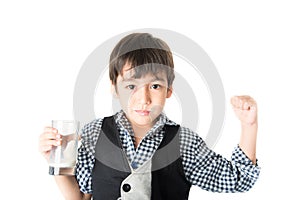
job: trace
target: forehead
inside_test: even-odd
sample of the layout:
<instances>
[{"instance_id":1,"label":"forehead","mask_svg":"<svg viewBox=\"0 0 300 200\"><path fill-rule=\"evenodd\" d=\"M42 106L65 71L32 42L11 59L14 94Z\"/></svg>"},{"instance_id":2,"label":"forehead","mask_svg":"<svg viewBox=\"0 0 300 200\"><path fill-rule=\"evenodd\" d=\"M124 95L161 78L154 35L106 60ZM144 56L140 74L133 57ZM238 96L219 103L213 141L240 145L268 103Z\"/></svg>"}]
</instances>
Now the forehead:
<instances>
[{"instance_id":1,"label":"forehead","mask_svg":"<svg viewBox=\"0 0 300 200\"><path fill-rule=\"evenodd\" d=\"M122 69L122 73L118 76L123 80L127 80L142 79L149 79L149 78L158 80L163 81L167 81L167 70L168 66L166 66L159 64L147 64L134 67L133 68L130 64L126 63Z\"/></svg>"}]
</instances>

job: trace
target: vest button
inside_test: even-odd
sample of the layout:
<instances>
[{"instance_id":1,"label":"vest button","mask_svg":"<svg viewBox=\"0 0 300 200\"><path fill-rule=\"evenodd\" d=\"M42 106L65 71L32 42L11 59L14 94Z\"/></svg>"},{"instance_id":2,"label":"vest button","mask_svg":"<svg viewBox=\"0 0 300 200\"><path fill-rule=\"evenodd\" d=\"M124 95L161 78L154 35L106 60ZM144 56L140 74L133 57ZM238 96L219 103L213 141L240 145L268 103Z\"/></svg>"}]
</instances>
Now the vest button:
<instances>
[{"instance_id":1,"label":"vest button","mask_svg":"<svg viewBox=\"0 0 300 200\"><path fill-rule=\"evenodd\" d=\"M129 192L131 190L131 186L128 184L124 184L122 187L123 191L125 192Z\"/></svg>"}]
</instances>

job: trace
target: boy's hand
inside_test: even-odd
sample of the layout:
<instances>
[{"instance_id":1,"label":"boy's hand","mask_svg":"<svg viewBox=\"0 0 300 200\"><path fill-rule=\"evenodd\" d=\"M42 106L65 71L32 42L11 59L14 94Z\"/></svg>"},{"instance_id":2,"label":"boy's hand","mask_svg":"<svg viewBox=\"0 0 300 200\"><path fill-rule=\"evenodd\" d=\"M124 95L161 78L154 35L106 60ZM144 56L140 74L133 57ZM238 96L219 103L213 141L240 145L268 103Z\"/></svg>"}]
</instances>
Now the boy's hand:
<instances>
[{"instance_id":1,"label":"boy's hand","mask_svg":"<svg viewBox=\"0 0 300 200\"><path fill-rule=\"evenodd\" d=\"M50 127L46 127L45 126L44 131L40 136L39 141L39 150L44 157L45 157L47 161L49 160L50 152L53 146L60 146L62 141L62 136L58 133L57 129Z\"/></svg>"},{"instance_id":2,"label":"boy's hand","mask_svg":"<svg viewBox=\"0 0 300 200\"><path fill-rule=\"evenodd\" d=\"M233 107L233 109L236 115L243 125L252 125L257 123L257 106L256 102L252 97L248 96L244 95L246 96L235 96L231 98L231 103Z\"/></svg>"}]
</instances>

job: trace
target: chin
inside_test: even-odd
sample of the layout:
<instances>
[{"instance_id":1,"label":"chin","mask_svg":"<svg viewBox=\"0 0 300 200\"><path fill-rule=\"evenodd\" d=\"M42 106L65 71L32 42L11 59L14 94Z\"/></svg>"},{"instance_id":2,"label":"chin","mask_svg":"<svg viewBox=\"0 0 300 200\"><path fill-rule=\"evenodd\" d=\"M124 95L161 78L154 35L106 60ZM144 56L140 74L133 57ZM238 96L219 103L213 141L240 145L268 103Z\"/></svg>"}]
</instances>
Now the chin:
<instances>
[{"instance_id":1,"label":"chin","mask_svg":"<svg viewBox=\"0 0 300 200\"><path fill-rule=\"evenodd\" d=\"M146 116L132 115L131 118L131 122L132 122L138 126L139 126L143 127L148 126L152 127L156 121L155 118L152 118L151 115Z\"/></svg>"}]
</instances>

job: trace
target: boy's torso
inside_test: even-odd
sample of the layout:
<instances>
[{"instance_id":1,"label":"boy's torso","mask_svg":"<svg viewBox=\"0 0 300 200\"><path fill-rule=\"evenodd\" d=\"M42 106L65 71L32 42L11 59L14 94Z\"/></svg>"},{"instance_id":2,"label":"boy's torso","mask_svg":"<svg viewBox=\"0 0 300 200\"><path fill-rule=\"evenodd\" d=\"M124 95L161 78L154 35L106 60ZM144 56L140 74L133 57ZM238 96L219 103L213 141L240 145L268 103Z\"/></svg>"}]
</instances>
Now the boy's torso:
<instances>
[{"instance_id":1,"label":"boy's torso","mask_svg":"<svg viewBox=\"0 0 300 200\"><path fill-rule=\"evenodd\" d=\"M179 138L178 130L179 126L172 126L166 125L162 127L164 130L165 135L159 145L159 147L148 159L141 162L139 166L132 167L132 162L130 162L122 149L122 143L119 137L119 131L113 117L105 118L102 125L102 131L99 136L95 149L95 165L93 171L93 195L97 198L113 199L120 196L124 199L167 199L183 199L187 198L190 186L184 175L183 168L180 157Z\"/></svg>"}]
</instances>

